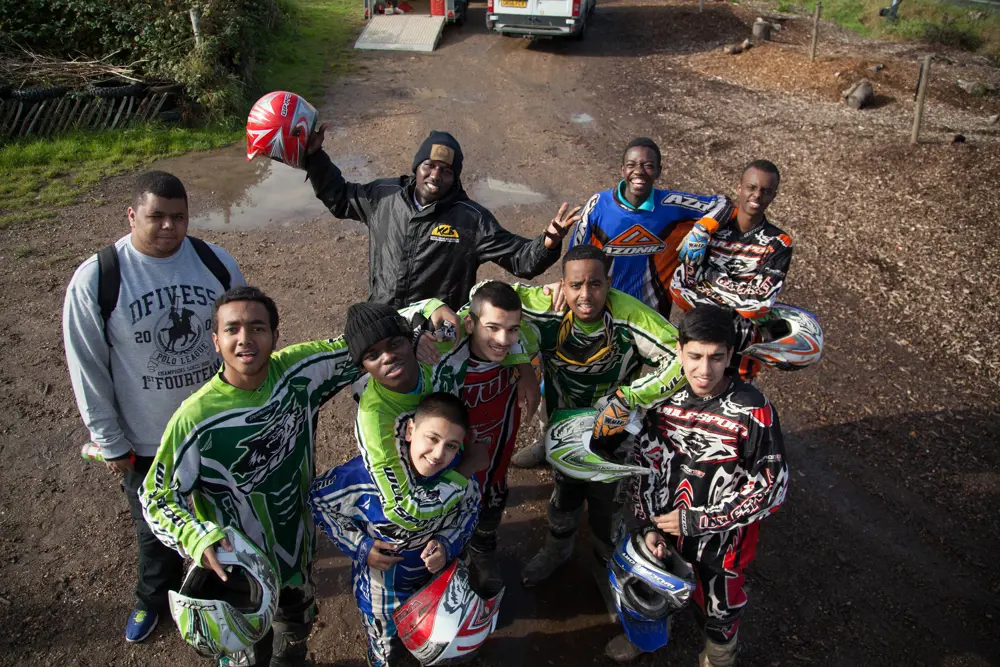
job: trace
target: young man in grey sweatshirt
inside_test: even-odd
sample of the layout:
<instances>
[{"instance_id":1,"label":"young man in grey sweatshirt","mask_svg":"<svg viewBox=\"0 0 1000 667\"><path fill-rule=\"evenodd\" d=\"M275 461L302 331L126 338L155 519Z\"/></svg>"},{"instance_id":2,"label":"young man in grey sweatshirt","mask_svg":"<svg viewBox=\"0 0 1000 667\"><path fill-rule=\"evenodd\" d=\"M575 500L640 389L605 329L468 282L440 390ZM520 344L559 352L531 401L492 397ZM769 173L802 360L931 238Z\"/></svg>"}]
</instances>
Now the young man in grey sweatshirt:
<instances>
[{"instance_id":1,"label":"young man in grey sweatshirt","mask_svg":"<svg viewBox=\"0 0 1000 667\"><path fill-rule=\"evenodd\" d=\"M160 613L166 610L168 590L180 587L183 565L178 553L159 542L145 522L137 493L153 460L168 421L183 400L200 388L219 368L219 360L210 337L213 301L229 287L246 284L235 260L223 248L188 238L188 199L182 182L174 176L157 170L139 175L127 213L132 232L114 243L120 275L117 303L106 321L99 303L99 282L113 283L106 271L102 277L97 254L80 264L69 284L63 312L64 342L70 375L79 410L93 442L100 447L108 470L122 477L122 487L127 497L140 546L136 603L126 625L125 638L132 643L144 640L154 630ZM206 250L217 257L214 272L201 256ZM230 285L222 284L227 271Z\"/></svg>"}]
</instances>

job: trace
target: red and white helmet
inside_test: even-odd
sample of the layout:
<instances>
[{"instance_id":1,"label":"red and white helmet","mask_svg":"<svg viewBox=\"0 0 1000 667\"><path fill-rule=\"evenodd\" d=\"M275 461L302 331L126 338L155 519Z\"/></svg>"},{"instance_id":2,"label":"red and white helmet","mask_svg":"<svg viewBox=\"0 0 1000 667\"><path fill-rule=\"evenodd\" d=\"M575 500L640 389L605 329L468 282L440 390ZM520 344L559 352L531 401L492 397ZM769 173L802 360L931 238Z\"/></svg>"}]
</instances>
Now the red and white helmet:
<instances>
[{"instance_id":1,"label":"red and white helmet","mask_svg":"<svg viewBox=\"0 0 1000 667\"><path fill-rule=\"evenodd\" d=\"M303 98L296 94L283 91L277 91L266 94L255 103L249 114L247 125L247 157L248 161L261 154L296 168L303 168L306 152L306 144L318 121L316 109Z\"/></svg>"},{"instance_id":2,"label":"red and white helmet","mask_svg":"<svg viewBox=\"0 0 1000 667\"><path fill-rule=\"evenodd\" d=\"M504 588L491 599L483 599L471 589L467 567L460 560L456 559L393 614L399 638L407 649L424 665L440 665L464 659L480 648L496 625Z\"/></svg>"},{"instance_id":3,"label":"red and white helmet","mask_svg":"<svg viewBox=\"0 0 1000 667\"><path fill-rule=\"evenodd\" d=\"M763 341L756 342L739 353L748 356L766 365L776 367L782 370L797 370L812 365L821 359L824 339L823 331L817 317L813 313L787 304L777 303L771 310L766 322L757 327Z\"/></svg>"}]
</instances>

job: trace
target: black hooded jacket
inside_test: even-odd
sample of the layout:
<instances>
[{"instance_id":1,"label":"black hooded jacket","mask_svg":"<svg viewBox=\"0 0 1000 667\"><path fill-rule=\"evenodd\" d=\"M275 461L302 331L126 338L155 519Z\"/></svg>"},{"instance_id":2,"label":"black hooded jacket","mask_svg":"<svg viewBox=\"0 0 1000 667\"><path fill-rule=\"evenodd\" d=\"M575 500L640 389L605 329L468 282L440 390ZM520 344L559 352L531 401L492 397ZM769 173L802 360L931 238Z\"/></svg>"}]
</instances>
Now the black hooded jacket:
<instances>
[{"instance_id":1,"label":"black hooded jacket","mask_svg":"<svg viewBox=\"0 0 1000 667\"><path fill-rule=\"evenodd\" d=\"M478 266L491 261L518 277L531 278L543 272L559 259L562 247L551 250L544 248L545 234L529 240L505 230L488 210L468 198L458 177L449 194L420 211L414 203L415 176L411 175L359 184L347 182L325 152L320 151L307 158L305 165L309 179L317 196L336 218L360 221L369 227L369 300L399 308L426 298L437 297L456 311L467 302L470 289L475 285Z\"/></svg>"}]
</instances>

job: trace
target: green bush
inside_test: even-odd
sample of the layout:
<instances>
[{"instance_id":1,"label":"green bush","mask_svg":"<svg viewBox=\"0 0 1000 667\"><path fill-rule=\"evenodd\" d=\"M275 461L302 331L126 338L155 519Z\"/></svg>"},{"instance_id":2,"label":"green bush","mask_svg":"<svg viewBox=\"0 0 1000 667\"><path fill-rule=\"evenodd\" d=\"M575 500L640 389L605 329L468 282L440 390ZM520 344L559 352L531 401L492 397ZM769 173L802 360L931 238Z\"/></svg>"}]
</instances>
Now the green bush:
<instances>
[{"instance_id":1,"label":"green bush","mask_svg":"<svg viewBox=\"0 0 1000 667\"><path fill-rule=\"evenodd\" d=\"M15 50L19 46L69 59L83 54L86 58L103 59L122 65L132 65L143 78L176 81L185 85L187 96L195 102L202 115L219 118L246 109L248 97L255 83L253 65L260 45L266 44L268 32L281 17L276 0L0 0L0 30L14 42L7 47ZM192 8L199 14L201 43L196 46L190 15ZM26 82L44 85L47 81Z\"/></svg>"}]
</instances>

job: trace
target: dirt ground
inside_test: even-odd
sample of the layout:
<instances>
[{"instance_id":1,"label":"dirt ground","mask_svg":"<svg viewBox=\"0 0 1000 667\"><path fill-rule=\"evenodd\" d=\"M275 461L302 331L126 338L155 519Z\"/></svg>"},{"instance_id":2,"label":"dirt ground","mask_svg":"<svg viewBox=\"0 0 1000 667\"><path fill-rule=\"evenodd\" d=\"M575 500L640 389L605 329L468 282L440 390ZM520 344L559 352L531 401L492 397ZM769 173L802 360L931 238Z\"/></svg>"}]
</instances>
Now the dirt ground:
<instances>
[{"instance_id":1,"label":"dirt ground","mask_svg":"<svg viewBox=\"0 0 1000 667\"><path fill-rule=\"evenodd\" d=\"M761 385L781 412L793 480L784 508L764 524L758 556L747 579L750 601L741 633L748 665L1000 665L1000 571L994 558L1000 544L1000 477L997 332L1000 255L994 229L1000 177L996 96L972 97L957 87L957 80L999 84L1000 71L976 57L958 54L935 60L922 143L908 143L920 46L866 42L825 25L817 63L807 62L808 19L786 19L775 41L738 56L724 56L720 47L747 37L760 8L709 2L702 16L690 3L602 1L582 43L532 42L485 34L483 4L473 5L466 27L450 28L434 54L360 53L361 73L334 83L322 108L330 154L352 156L352 173L366 176L405 173L416 147L430 129L450 129L461 141L466 155L463 181L474 188L491 178L526 186L540 195L524 204L497 203L496 214L508 228L530 236L541 231L560 201L579 202L616 182L621 147L635 135L652 135L664 150L662 187L733 194L742 163L767 157L782 169L782 186L770 217L795 238L796 248L785 300L819 313L827 334L826 354L819 366L799 373L764 372ZM146 644L127 646L121 637L134 586L135 542L125 501L110 473L78 458L85 437L68 380L59 332L65 287L78 262L126 232L127 177L106 180L80 204L61 210L55 221L0 229L0 289L5 325L0 334L0 577L0 665L202 665L166 620ZM500 628L476 660L479 665L607 664L602 647L614 633L578 547L576 559L545 586L525 591L516 582L519 568L543 542L549 473L517 471L500 551L508 584ZM293 222L246 231L195 231L225 246L239 260L250 282L266 289L280 304L285 342L324 337L341 331L347 306L366 297L366 233L307 207ZM316 665L363 666L363 634L349 589L347 561L323 537L317 567L322 615L310 643ZM194 216L219 209L227 195L249 184L237 149L230 169L197 155L169 163L187 174ZM318 465L325 469L354 455L352 403L342 395L321 413ZM670 647L636 661L637 665L694 664L700 638L692 621L682 618ZM839 91L861 75L874 80L877 108L856 112L838 104ZM502 277L491 265L480 276Z\"/></svg>"}]
</instances>

